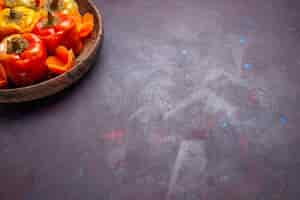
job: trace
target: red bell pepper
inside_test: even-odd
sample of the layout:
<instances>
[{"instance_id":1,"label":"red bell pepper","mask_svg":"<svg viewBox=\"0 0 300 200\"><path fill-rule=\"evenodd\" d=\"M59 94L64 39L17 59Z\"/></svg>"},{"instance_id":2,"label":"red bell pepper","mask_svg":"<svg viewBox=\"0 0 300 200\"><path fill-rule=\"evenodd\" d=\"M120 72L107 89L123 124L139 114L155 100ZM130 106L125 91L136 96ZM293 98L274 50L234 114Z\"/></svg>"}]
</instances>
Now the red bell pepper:
<instances>
[{"instance_id":1,"label":"red bell pepper","mask_svg":"<svg viewBox=\"0 0 300 200\"><path fill-rule=\"evenodd\" d=\"M5 9L5 4L4 0L0 0L0 12L4 7Z\"/></svg>"},{"instance_id":2,"label":"red bell pepper","mask_svg":"<svg viewBox=\"0 0 300 200\"><path fill-rule=\"evenodd\" d=\"M0 88L5 88L8 84L8 82L6 72L3 66L0 64Z\"/></svg>"},{"instance_id":3,"label":"red bell pepper","mask_svg":"<svg viewBox=\"0 0 300 200\"><path fill-rule=\"evenodd\" d=\"M81 38L85 38L91 34L94 28L94 16L90 13L88 12L84 14L81 18L81 22L79 24L79 34Z\"/></svg>"},{"instance_id":4,"label":"red bell pepper","mask_svg":"<svg viewBox=\"0 0 300 200\"><path fill-rule=\"evenodd\" d=\"M26 33L22 34L17 34L7 37L1 42L0 47L0 62L3 66L9 79L17 86L23 86L30 85L37 82L42 80L47 76L48 72L47 67L45 63L47 56L46 48L43 42L37 35L30 33Z\"/></svg>"},{"instance_id":5,"label":"red bell pepper","mask_svg":"<svg viewBox=\"0 0 300 200\"><path fill-rule=\"evenodd\" d=\"M68 32L68 37L65 37L61 44L64 46L65 46L70 49L74 49L73 50L76 55L80 55L79 54L83 48L83 43L80 36L78 31L76 27L75 27Z\"/></svg>"},{"instance_id":6,"label":"red bell pepper","mask_svg":"<svg viewBox=\"0 0 300 200\"><path fill-rule=\"evenodd\" d=\"M57 47L61 44L63 40L66 40L66 38L71 38L75 36L69 34L75 29L76 25L73 19L72 18L67 16L68 15L58 14L54 15L49 12L48 17L44 18L41 19L37 24L33 31L33 33L34 33L40 37L44 42L47 48L47 49L50 53L54 53Z\"/></svg>"}]
</instances>

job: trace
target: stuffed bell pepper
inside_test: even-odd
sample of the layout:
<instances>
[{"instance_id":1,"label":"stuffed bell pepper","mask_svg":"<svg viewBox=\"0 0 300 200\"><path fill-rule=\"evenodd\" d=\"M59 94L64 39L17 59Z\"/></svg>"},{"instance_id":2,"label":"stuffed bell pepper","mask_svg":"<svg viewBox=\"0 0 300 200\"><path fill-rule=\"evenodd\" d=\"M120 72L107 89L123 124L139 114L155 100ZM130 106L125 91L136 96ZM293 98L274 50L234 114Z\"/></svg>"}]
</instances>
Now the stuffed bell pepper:
<instances>
[{"instance_id":1,"label":"stuffed bell pepper","mask_svg":"<svg viewBox=\"0 0 300 200\"><path fill-rule=\"evenodd\" d=\"M47 76L48 70L46 64L47 55L46 48L42 40L37 36L31 33L26 33L22 34L16 34L6 37L0 44L0 62L4 67L7 76L10 81L17 86L24 86L32 84L42 80Z\"/></svg>"},{"instance_id":2,"label":"stuffed bell pepper","mask_svg":"<svg viewBox=\"0 0 300 200\"><path fill-rule=\"evenodd\" d=\"M46 46L49 53L55 53L56 49L60 44L65 43L75 37L79 37L75 30L76 29L76 25L73 19L73 18L63 14L57 14L53 15L50 11L47 17L41 18L42 19L38 22L33 30L33 34L34 33L40 37L44 42ZM69 44L73 46L71 47L76 47L76 45L82 45L80 40L78 41L73 41L78 43L74 44Z\"/></svg>"},{"instance_id":3,"label":"stuffed bell pepper","mask_svg":"<svg viewBox=\"0 0 300 200\"><path fill-rule=\"evenodd\" d=\"M94 27L94 18L92 14L90 13L85 13L82 17L79 11L78 5L75 0L46 0L47 7L51 12L56 13L61 13L68 16L73 18L76 24L77 30L79 33L80 31L80 37L83 38L88 36L92 31Z\"/></svg>"},{"instance_id":4,"label":"stuffed bell pepper","mask_svg":"<svg viewBox=\"0 0 300 200\"><path fill-rule=\"evenodd\" d=\"M41 16L41 13L32 9L26 7L20 6L21 7L7 8L6 8L0 11L0 39L1 39L5 36L16 33L20 33L31 32L34 27L39 20Z\"/></svg>"},{"instance_id":5,"label":"stuffed bell pepper","mask_svg":"<svg viewBox=\"0 0 300 200\"><path fill-rule=\"evenodd\" d=\"M40 4L41 4L41 6L52 12L56 12L63 13L67 15L77 15L79 14L79 10L78 5L75 0L42 0Z\"/></svg>"},{"instance_id":6,"label":"stuffed bell pepper","mask_svg":"<svg viewBox=\"0 0 300 200\"><path fill-rule=\"evenodd\" d=\"M80 14L78 5L76 0L0 0L0 89L6 88L27 86L66 72L70 70L75 64L76 56L79 55L84 46L84 40L94 31L94 16L88 12L82 15Z\"/></svg>"}]
</instances>

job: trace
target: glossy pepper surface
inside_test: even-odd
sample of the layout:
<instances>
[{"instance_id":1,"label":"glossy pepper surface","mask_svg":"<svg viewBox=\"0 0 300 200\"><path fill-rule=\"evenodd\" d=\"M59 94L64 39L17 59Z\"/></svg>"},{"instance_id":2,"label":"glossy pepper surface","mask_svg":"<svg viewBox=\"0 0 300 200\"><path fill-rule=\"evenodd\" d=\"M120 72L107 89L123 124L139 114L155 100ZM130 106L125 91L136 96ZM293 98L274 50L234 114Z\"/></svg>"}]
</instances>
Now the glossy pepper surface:
<instances>
[{"instance_id":1,"label":"glossy pepper surface","mask_svg":"<svg viewBox=\"0 0 300 200\"><path fill-rule=\"evenodd\" d=\"M41 13L29 8L24 7L20 6L22 7L6 8L0 11L0 39L10 34L16 33L20 33L31 32L34 27L39 20L41 16Z\"/></svg>"},{"instance_id":2,"label":"glossy pepper surface","mask_svg":"<svg viewBox=\"0 0 300 200\"><path fill-rule=\"evenodd\" d=\"M6 72L3 66L3 65L0 64L0 89L3 88L5 88L8 84L8 82Z\"/></svg>"},{"instance_id":3,"label":"glossy pepper surface","mask_svg":"<svg viewBox=\"0 0 300 200\"><path fill-rule=\"evenodd\" d=\"M0 11L5 8L5 4L4 0L0 0Z\"/></svg>"},{"instance_id":4,"label":"glossy pepper surface","mask_svg":"<svg viewBox=\"0 0 300 200\"><path fill-rule=\"evenodd\" d=\"M52 12L57 12L62 13L68 15L74 15L72 16L79 14L79 10L78 5L75 0L42 0L41 3L43 7L45 7Z\"/></svg>"},{"instance_id":5,"label":"glossy pepper surface","mask_svg":"<svg viewBox=\"0 0 300 200\"><path fill-rule=\"evenodd\" d=\"M40 37L44 42L47 48L47 49L50 53L54 53L57 47L61 44L63 40L68 40L68 38L70 38L75 37L70 33L75 29L76 25L73 19L73 18L63 14L58 14L54 15L50 13L49 12L48 17L40 18L42 19L38 22L33 30L33 34L34 33Z\"/></svg>"},{"instance_id":6,"label":"glossy pepper surface","mask_svg":"<svg viewBox=\"0 0 300 200\"><path fill-rule=\"evenodd\" d=\"M55 74L61 74L65 72L66 72L73 67L75 60L75 56L72 49L68 50L67 48L63 46L60 46L56 49L55 56L49 56L46 61L49 71L50 71Z\"/></svg>"},{"instance_id":7,"label":"glossy pepper surface","mask_svg":"<svg viewBox=\"0 0 300 200\"><path fill-rule=\"evenodd\" d=\"M5 7L9 7L11 8L15 7L22 6L35 9L36 7L37 9L39 1L35 0L2 0L4 4Z\"/></svg>"},{"instance_id":8,"label":"glossy pepper surface","mask_svg":"<svg viewBox=\"0 0 300 200\"><path fill-rule=\"evenodd\" d=\"M0 63L4 66L8 79L12 81L16 86L24 86L32 84L42 80L47 76L48 71L47 67L45 63L47 56L46 48L42 40L37 36L31 33L26 33L22 34L17 34L7 37L1 42L0 47Z\"/></svg>"}]
</instances>

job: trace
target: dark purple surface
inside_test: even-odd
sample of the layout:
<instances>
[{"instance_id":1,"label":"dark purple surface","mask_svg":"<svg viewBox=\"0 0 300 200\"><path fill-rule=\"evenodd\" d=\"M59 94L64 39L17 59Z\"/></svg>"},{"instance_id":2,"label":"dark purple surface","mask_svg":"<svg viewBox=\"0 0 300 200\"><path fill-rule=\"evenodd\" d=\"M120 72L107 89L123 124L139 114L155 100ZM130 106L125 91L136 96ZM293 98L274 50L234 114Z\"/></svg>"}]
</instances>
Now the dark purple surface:
<instances>
[{"instance_id":1,"label":"dark purple surface","mask_svg":"<svg viewBox=\"0 0 300 200\"><path fill-rule=\"evenodd\" d=\"M193 200L298 200L300 195L299 185L300 181L300 137L299 133L300 123L300 78L300 4L298 0L153 0L97 0L97 4L104 14L105 36L102 50L92 71L76 86L54 97L31 103L16 105L0 105L0 200Z\"/></svg>"}]
</instances>

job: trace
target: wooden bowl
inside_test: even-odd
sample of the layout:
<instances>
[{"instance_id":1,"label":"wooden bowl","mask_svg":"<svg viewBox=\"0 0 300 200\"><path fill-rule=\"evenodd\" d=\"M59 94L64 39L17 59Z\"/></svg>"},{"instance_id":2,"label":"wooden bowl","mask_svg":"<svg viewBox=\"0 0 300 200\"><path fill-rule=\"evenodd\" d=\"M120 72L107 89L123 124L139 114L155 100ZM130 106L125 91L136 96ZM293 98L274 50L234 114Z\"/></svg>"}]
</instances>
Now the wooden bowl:
<instances>
[{"instance_id":1,"label":"wooden bowl","mask_svg":"<svg viewBox=\"0 0 300 200\"><path fill-rule=\"evenodd\" d=\"M42 98L53 95L58 92L70 86L74 83L78 81L90 68L96 56L97 51L100 46L102 42L103 36L103 27L102 16L100 12L92 1L93 0L77 0L81 13L90 12L94 15L95 21L95 25L93 33L91 35L85 42L84 48L76 60L75 65L71 70L65 73L48 80L29 86L11 89L0 89L0 103L17 103L30 101Z\"/></svg>"}]
</instances>

